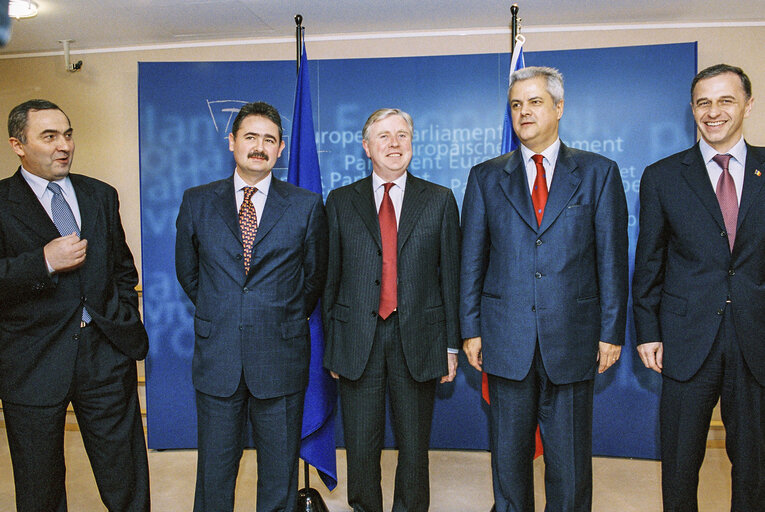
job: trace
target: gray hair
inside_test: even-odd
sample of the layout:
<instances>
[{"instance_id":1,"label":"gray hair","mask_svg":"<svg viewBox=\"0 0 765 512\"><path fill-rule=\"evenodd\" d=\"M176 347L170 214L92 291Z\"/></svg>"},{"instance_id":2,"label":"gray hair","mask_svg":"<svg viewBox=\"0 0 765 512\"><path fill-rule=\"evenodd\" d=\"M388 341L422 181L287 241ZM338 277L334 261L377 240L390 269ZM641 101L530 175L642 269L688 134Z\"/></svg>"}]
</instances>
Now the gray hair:
<instances>
[{"instance_id":1,"label":"gray hair","mask_svg":"<svg viewBox=\"0 0 765 512\"><path fill-rule=\"evenodd\" d=\"M383 108L377 110L371 114L364 124L362 131L363 140L368 140L369 130L372 124L378 121L394 115L398 115L404 119L408 125L411 133L413 136L413 121L411 116L407 113L397 108Z\"/></svg>"},{"instance_id":2,"label":"gray hair","mask_svg":"<svg viewBox=\"0 0 765 512\"><path fill-rule=\"evenodd\" d=\"M549 67L531 66L514 71L510 76L508 92L508 97L513 85L517 82L540 77L546 79L546 89L556 105L564 99L563 75L557 69Z\"/></svg>"}]
</instances>

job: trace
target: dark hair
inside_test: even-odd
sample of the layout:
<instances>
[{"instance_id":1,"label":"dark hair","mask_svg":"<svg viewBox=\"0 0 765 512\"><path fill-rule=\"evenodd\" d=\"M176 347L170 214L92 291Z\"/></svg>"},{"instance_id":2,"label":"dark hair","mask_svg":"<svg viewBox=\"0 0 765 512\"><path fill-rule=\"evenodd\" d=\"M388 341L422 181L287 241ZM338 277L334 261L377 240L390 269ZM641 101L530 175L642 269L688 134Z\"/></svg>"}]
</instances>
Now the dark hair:
<instances>
[{"instance_id":1,"label":"dark hair","mask_svg":"<svg viewBox=\"0 0 765 512\"><path fill-rule=\"evenodd\" d=\"M253 102L244 105L240 110L235 119L232 125L232 133L235 137L243 119L251 115L261 116L266 118L273 122L278 127L279 139L281 142L283 133L281 122L280 115L274 107L264 102Z\"/></svg>"},{"instance_id":2,"label":"dark hair","mask_svg":"<svg viewBox=\"0 0 765 512\"><path fill-rule=\"evenodd\" d=\"M696 84L701 80L714 77L726 73L732 73L738 75L747 100L752 97L752 91L750 79L742 69L738 67L726 64L717 64L712 66L708 67L701 71L693 78L691 86L691 98L693 98L693 94Z\"/></svg>"},{"instance_id":3,"label":"dark hair","mask_svg":"<svg viewBox=\"0 0 765 512\"><path fill-rule=\"evenodd\" d=\"M13 108L9 114L8 121L8 129L9 137L18 139L22 143L26 143L24 132L26 128L28 120L28 115L30 111L48 110L58 110L62 112L69 122L69 119L60 107L50 101L41 99L32 99L20 104Z\"/></svg>"}]
</instances>

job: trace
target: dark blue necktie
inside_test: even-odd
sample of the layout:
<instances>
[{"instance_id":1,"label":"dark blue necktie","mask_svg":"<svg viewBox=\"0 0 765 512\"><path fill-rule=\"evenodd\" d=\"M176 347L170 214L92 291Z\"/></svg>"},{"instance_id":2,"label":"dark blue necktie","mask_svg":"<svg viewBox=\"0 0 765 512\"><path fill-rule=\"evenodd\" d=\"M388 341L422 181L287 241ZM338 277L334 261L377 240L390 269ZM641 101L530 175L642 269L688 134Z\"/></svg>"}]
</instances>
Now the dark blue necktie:
<instances>
[{"instance_id":1,"label":"dark blue necktie","mask_svg":"<svg viewBox=\"0 0 765 512\"><path fill-rule=\"evenodd\" d=\"M51 201L51 209L53 221L61 236L67 236L74 233L79 237L80 231L72 211L69 205L63 196L61 187L56 183L50 182L47 187L53 194ZM84 307L82 313L82 321L86 324L91 321L91 316Z\"/></svg>"}]
</instances>

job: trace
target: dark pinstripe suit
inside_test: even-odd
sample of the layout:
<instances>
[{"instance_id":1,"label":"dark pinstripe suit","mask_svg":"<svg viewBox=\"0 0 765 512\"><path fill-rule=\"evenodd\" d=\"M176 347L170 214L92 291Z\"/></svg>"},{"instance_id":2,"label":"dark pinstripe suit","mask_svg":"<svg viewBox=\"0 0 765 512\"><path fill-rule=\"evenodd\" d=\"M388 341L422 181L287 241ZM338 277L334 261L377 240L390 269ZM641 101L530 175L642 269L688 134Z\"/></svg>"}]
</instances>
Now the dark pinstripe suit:
<instances>
[{"instance_id":1,"label":"dark pinstripe suit","mask_svg":"<svg viewBox=\"0 0 765 512\"><path fill-rule=\"evenodd\" d=\"M457 204L450 190L408 174L400 216L398 234L398 310L385 321L378 317L382 263L382 246L371 176L331 192L327 200L330 245L328 277L323 299L323 315L326 333L325 366L340 375L340 389L348 462L348 499L354 510L368 512L382 510L379 457L383 442L386 383L389 388L399 456L393 510L427 510L429 502L427 456L436 379L447 374L447 348L459 348L458 307L459 251L460 237Z\"/></svg>"}]
</instances>

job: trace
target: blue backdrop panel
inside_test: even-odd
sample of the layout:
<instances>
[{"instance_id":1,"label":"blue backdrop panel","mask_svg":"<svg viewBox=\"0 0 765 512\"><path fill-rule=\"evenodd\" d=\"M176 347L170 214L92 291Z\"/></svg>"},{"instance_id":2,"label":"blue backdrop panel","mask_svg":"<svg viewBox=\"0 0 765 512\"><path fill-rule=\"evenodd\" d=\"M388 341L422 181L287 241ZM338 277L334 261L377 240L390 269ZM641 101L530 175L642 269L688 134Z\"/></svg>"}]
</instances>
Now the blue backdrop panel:
<instances>
[{"instance_id":1,"label":"blue backdrop panel","mask_svg":"<svg viewBox=\"0 0 765 512\"><path fill-rule=\"evenodd\" d=\"M148 432L150 448L194 447L196 443L195 412L189 365L193 351L192 308L176 281L173 268L174 221L184 189L230 175L234 167L226 138L238 107L247 101L265 100L281 111L285 135L290 133L296 64L287 62L139 63L139 92L144 308L151 344L147 365ZM372 170L361 146L361 128L367 116L378 107L397 106L411 113L415 121L414 156L410 169L415 174L451 188L461 205L469 167L499 154L509 61L507 54L310 61L314 111L324 193L367 175ZM631 253L636 239L637 193L643 168L656 159L691 145L694 138L688 89L696 68L696 44L685 44L526 53L526 64L558 67L565 76L566 100L560 135L566 144L600 153L619 162L630 210ZM634 353L634 331L630 322L627 344L618 367L596 380L594 450L596 454L652 458L658 457L657 395L661 379L644 369ZM486 406L480 401L480 376L461 355L457 381L438 387L431 444L435 448L488 448ZM274 172L283 179L288 156L286 149ZM389 430L385 444L394 444Z\"/></svg>"}]
</instances>

